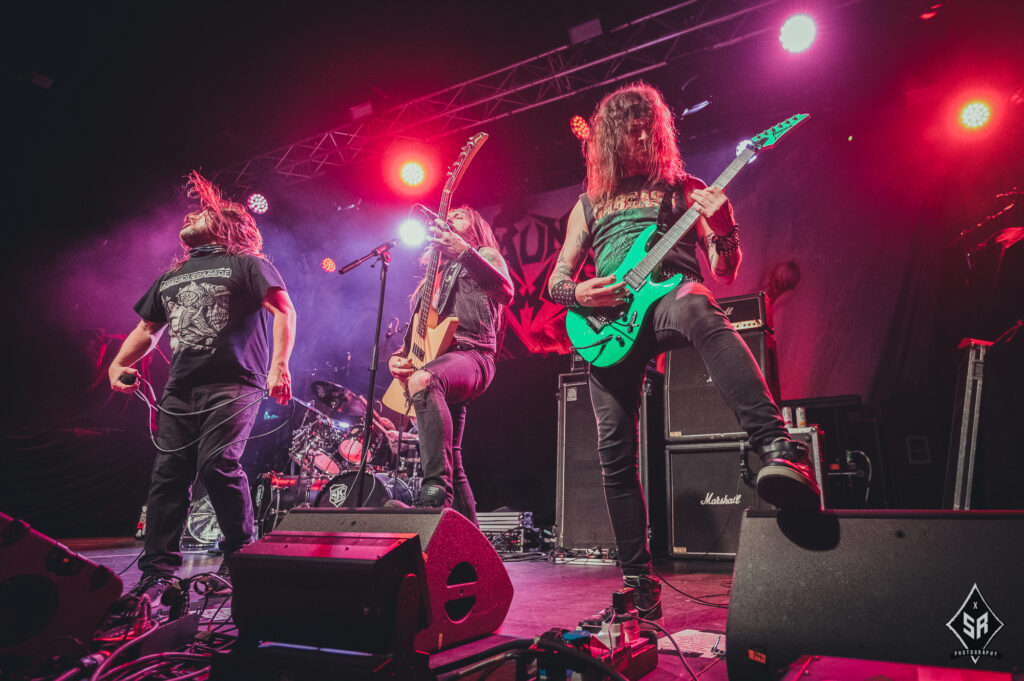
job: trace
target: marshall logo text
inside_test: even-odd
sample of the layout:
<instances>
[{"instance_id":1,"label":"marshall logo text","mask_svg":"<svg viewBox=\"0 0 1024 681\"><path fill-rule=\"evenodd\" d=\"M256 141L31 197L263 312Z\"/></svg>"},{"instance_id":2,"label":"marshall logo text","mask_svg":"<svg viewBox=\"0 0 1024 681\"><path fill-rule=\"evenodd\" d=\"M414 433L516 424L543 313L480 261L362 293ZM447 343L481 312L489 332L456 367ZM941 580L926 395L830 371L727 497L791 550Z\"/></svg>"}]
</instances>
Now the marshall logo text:
<instances>
[{"instance_id":1,"label":"marshall logo text","mask_svg":"<svg viewBox=\"0 0 1024 681\"><path fill-rule=\"evenodd\" d=\"M738 505L742 503L742 495L738 494L733 496L720 495L716 496L711 492L707 492L704 498L698 503L701 505Z\"/></svg>"}]
</instances>

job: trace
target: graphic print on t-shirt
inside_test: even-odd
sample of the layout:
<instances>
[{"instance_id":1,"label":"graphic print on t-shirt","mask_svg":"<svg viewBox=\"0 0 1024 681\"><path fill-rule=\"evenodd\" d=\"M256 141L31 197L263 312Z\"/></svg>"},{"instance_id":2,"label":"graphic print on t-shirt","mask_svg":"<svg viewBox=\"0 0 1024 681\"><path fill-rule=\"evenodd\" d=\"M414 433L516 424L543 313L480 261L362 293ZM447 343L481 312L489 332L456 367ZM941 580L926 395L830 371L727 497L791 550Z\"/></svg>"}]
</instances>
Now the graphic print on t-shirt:
<instances>
[{"instance_id":1,"label":"graphic print on t-shirt","mask_svg":"<svg viewBox=\"0 0 1024 681\"><path fill-rule=\"evenodd\" d=\"M172 353L176 354L181 348L213 354L215 339L228 321L230 295L227 286L196 280L215 277L226 278L232 273L229 268L197 272L167 280L161 286L161 296L166 311L171 333L170 340ZM182 283L188 279L187 284L170 293L168 289L176 283Z\"/></svg>"}]
</instances>

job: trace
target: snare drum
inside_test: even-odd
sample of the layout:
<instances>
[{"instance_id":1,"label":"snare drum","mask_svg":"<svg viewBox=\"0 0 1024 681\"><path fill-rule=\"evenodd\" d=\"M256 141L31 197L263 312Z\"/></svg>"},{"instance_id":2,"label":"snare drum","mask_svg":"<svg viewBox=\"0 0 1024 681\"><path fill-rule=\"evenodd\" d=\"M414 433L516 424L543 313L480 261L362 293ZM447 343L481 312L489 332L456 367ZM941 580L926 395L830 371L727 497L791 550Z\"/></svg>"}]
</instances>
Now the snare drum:
<instances>
[{"instance_id":1,"label":"snare drum","mask_svg":"<svg viewBox=\"0 0 1024 681\"><path fill-rule=\"evenodd\" d=\"M394 499L407 504L412 504L412 494L408 484L402 479L382 473L372 473L368 471L364 473L363 488L365 502L364 507L382 507L385 502ZM356 476L356 471L348 471L331 479L323 488L318 495L314 506L325 508L339 508L343 506L353 488Z\"/></svg>"}]
</instances>

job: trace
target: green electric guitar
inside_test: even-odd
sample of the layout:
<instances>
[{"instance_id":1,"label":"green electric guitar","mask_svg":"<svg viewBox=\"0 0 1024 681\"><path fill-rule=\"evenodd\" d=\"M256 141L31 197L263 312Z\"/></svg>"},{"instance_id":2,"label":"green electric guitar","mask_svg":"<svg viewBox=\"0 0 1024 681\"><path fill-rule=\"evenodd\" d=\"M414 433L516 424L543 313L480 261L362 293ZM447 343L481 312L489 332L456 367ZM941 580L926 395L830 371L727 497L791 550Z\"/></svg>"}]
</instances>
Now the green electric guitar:
<instances>
[{"instance_id":1,"label":"green electric guitar","mask_svg":"<svg viewBox=\"0 0 1024 681\"><path fill-rule=\"evenodd\" d=\"M626 302L616 307L577 307L567 310L566 325L569 338L576 351L588 362L599 367L607 367L618 363L628 355L636 341L649 310L658 300L673 290L682 280L681 273L662 280L660 273L660 263L672 248L688 231L701 215L692 205L663 235L656 239L657 224L652 224L640 234L620 265L614 272L617 282L626 282ZM780 138L808 118L808 114L797 114L755 136L712 184L722 190L755 154L776 144Z\"/></svg>"}]
</instances>

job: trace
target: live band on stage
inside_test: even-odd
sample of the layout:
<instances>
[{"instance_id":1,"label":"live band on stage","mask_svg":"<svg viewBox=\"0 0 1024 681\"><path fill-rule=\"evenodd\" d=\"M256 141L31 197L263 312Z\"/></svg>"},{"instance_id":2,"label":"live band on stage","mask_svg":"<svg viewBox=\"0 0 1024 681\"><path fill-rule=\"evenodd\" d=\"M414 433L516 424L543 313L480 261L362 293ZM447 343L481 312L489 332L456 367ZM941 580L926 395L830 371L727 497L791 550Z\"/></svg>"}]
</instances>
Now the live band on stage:
<instances>
[{"instance_id":1,"label":"live band on stage","mask_svg":"<svg viewBox=\"0 0 1024 681\"><path fill-rule=\"evenodd\" d=\"M399 238L371 247L344 240L346 265L323 262L335 288L355 303L342 313L326 310L288 261L265 245L257 210L196 169L184 181L188 213L159 236L180 250L117 301L135 324L92 361L105 398L133 417L153 462L146 489L122 504L141 509L135 540L115 570L72 553L19 519L0 513L0 604L18 615L0 624L0 669L16 659L19 678L46 681L121 681L207 679L484 679L508 661L518 679L640 679L671 655L696 680L692 660L727 660L731 681L800 678L818 654L935 664L980 657L1009 672L1013 641L1024 644L1024 591L1000 578L1021 556L1017 450L1024 321L1016 293L1006 298L1015 314L991 341L964 337L947 382L955 387L951 428L940 441L911 428L930 404L891 390L894 418L883 425L858 393L784 399L779 385L795 369L808 385L883 386L907 357L862 357L850 310L786 308L802 278L796 251L817 267L801 290L835 279L842 251L822 253L794 229L772 231L806 206L754 211L732 199L758 186L762 209L778 194L811 205L831 189L804 169L787 195L778 178L811 161L812 114L795 109L744 124L757 133L705 164L718 174L697 178L683 161L679 120L665 92L638 80L596 95L591 116L573 121L580 183L549 192L545 210L509 209L478 189L470 205L458 192L492 133L472 133L452 156L437 205L410 204L407 215L422 240L402 254L417 280L388 281ZM995 273L1024 230L1004 223L1024 193L1017 187L996 197L1011 204L958 235L952 250L967 259L966 289L980 285L986 244L996 244ZM513 627L536 627L534 611L570 621L446 658L429 657L498 633L513 605L514 583L528 596ZM884 302L892 319L874 324L875 346L920 321L900 291ZM532 262L510 246L520 219L544 226ZM314 337L335 324L368 349L365 375L342 342ZM824 347L825 329L839 317L853 329L840 348ZM728 610L728 621L694 623L696 608ZM751 162L794 144L788 165ZM906 329L899 352L918 353L926 341ZM169 340L166 378L148 366ZM801 349L780 367L780 346L795 338ZM758 265L761 279L739 279L745 257ZM61 608L74 623L42 631ZM845 306L883 307L849 291ZM307 360L314 353L347 356L344 364ZM807 378L843 369L843 380L814 382ZM860 258L891 264L861 244ZM370 294L353 272L377 278ZM707 574L676 564L709 563ZM874 379L852 375L877 364ZM577 613L578 597L598 614ZM733 579L717 574L733 560Z\"/></svg>"}]
</instances>

